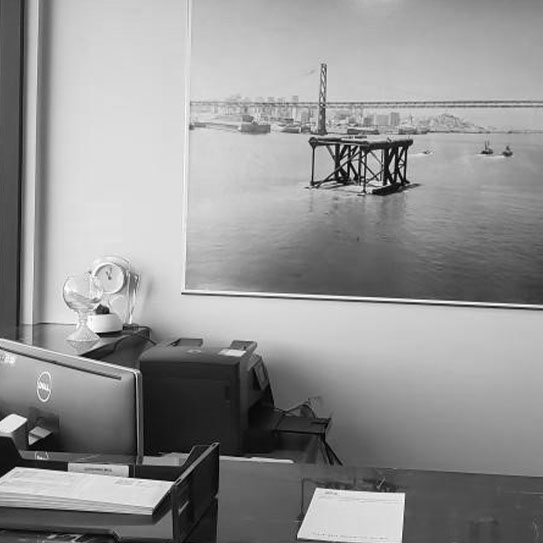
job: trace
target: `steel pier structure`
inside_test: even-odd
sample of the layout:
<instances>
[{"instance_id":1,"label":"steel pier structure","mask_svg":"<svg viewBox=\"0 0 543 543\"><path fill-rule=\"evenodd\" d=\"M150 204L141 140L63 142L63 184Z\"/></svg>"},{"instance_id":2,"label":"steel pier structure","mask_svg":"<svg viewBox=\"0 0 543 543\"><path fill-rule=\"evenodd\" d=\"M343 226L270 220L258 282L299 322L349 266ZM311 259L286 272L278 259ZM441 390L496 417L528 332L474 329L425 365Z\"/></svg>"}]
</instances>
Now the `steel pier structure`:
<instances>
[{"instance_id":1,"label":"steel pier structure","mask_svg":"<svg viewBox=\"0 0 543 543\"><path fill-rule=\"evenodd\" d=\"M409 182L407 178L407 161L408 149L413 143L413 139L406 138L402 139L369 140L355 137L328 136L317 136L309 138L309 143L312 149L311 187L319 187L326 183L346 185L362 185L362 192L366 194L368 185L378 183L377 187L372 190L372 194L387 194L405 187ZM333 169L324 179L315 180L315 165L317 149L324 147L332 159Z\"/></svg>"}]
</instances>

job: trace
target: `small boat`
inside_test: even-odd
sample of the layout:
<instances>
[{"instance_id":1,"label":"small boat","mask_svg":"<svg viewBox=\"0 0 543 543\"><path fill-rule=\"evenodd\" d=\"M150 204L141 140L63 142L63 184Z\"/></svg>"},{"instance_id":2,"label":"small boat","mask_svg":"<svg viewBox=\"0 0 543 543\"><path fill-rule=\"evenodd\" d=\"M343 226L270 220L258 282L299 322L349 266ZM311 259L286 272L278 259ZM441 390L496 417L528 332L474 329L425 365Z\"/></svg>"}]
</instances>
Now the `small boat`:
<instances>
[{"instance_id":1,"label":"small boat","mask_svg":"<svg viewBox=\"0 0 543 543\"><path fill-rule=\"evenodd\" d=\"M432 151L428 149L422 151L413 153L409 156L416 157L422 157L429 156L433 154L433 151Z\"/></svg>"},{"instance_id":2,"label":"small boat","mask_svg":"<svg viewBox=\"0 0 543 543\"><path fill-rule=\"evenodd\" d=\"M502 151L502 155L506 157L510 157L513 155L513 151L511 149L509 145L506 145L504 150Z\"/></svg>"},{"instance_id":3,"label":"small boat","mask_svg":"<svg viewBox=\"0 0 543 543\"><path fill-rule=\"evenodd\" d=\"M480 154L485 155L492 155L494 152L490 145L489 141L485 141L484 145L484 149L480 152Z\"/></svg>"},{"instance_id":4,"label":"small boat","mask_svg":"<svg viewBox=\"0 0 543 543\"><path fill-rule=\"evenodd\" d=\"M243 133L256 134L265 134L270 133L271 129L271 124L262 122L253 120L251 121L242 121L239 126L238 130Z\"/></svg>"},{"instance_id":5,"label":"small boat","mask_svg":"<svg viewBox=\"0 0 543 543\"><path fill-rule=\"evenodd\" d=\"M239 131L243 133L256 134L268 134L271 130L271 126L269 123L258 121L252 115L244 114L241 117L241 123L238 128Z\"/></svg>"},{"instance_id":6,"label":"small boat","mask_svg":"<svg viewBox=\"0 0 543 543\"><path fill-rule=\"evenodd\" d=\"M298 134L301 133L301 124L292 123L286 125L282 128L281 132L286 133L294 133Z\"/></svg>"}]
</instances>

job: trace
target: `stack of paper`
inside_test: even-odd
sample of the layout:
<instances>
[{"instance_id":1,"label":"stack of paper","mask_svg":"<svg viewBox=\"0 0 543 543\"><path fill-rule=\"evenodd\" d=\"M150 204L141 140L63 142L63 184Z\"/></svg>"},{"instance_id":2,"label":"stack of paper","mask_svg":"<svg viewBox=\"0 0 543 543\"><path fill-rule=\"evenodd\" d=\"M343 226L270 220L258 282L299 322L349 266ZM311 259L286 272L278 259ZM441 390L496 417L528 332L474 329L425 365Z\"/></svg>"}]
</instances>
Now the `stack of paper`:
<instances>
[{"instance_id":1,"label":"stack of paper","mask_svg":"<svg viewBox=\"0 0 543 543\"><path fill-rule=\"evenodd\" d=\"M404 514L405 494L401 493L385 493L358 491L351 491L316 488L298 534L298 539L350 543L401 543L402 539Z\"/></svg>"},{"instance_id":2,"label":"stack of paper","mask_svg":"<svg viewBox=\"0 0 543 543\"><path fill-rule=\"evenodd\" d=\"M0 478L0 506L45 509L69 510L93 512L138 514L143 515L151 515L172 486L173 482L109 476L85 473L76 473L61 471L16 467Z\"/></svg>"}]
</instances>

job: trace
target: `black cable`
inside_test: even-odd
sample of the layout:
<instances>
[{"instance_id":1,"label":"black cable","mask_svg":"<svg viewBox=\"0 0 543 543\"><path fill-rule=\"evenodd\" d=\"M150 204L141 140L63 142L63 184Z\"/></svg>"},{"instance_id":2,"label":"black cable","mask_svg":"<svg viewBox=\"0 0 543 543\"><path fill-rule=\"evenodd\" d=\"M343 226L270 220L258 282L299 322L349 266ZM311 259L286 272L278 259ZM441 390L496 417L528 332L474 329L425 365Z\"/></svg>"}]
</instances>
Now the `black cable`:
<instances>
[{"instance_id":1,"label":"black cable","mask_svg":"<svg viewBox=\"0 0 543 543\"><path fill-rule=\"evenodd\" d=\"M320 440L321 450L324 460L326 464L331 465L333 464L333 459L332 459L326 446L326 441L324 437L323 436Z\"/></svg>"},{"instance_id":2,"label":"black cable","mask_svg":"<svg viewBox=\"0 0 543 543\"><path fill-rule=\"evenodd\" d=\"M334 465L335 464L339 465L343 465L343 463L329 444L323 436L322 441L325 449L326 455L328 459L330 464Z\"/></svg>"},{"instance_id":3,"label":"black cable","mask_svg":"<svg viewBox=\"0 0 543 543\"><path fill-rule=\"evenodd\" d=\"M144 339L153 345L157 345L159 343L153 340L149 337L139 333L132 333L123 337L137 336L140 337Z\"/></svg>"},{"instance_id":4,"label":"black cable","mask_svg":"<svg viewBox=\"0 0 543 543\"><path fill-rule=\"evenodd\" d=\"M308 399L296 405L295 406L290 408L287 410L280 409L282 412L288 414L293 413L296 411L300 412L302 415L302 410L305 409L309 412L312 417L317 418L317 416L311 405L310 399Z\"/></svg>"},{"instance_id":5,"label":"black cable","mask_svg":"<svg viewBox=\"0 0 543 543\"><path fill-rule=\"evenodd\" d=\"M125 340L136 336L141 338L154 345L157 345L157 342L151 339L151 338L140 333L132 332L131 332L124 335L117 339L113 345L113 348L109 352L108 354L114 353L117 349L120 343Z\"/></svg>"}]
</instances>

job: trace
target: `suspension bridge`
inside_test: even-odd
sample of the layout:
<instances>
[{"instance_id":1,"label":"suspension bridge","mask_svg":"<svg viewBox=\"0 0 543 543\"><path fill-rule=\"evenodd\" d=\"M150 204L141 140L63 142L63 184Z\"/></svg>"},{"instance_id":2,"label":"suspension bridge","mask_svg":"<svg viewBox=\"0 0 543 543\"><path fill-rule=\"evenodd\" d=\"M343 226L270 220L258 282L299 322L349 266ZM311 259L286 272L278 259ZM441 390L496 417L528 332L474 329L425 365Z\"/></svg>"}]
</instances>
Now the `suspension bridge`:
<instances>
[{"instance_id":1,"label":"suspension bridge","mask_svg":"<svg viewBox=\"0 0 543 543\"><path fill-rule=\"evenodd\" d=\"M365 194L368 186L376 181L380 186L372 191L375 194L387 194L401 190L410 184L407 178L407 159L408 149L413 143L412 139L400 139L368 140L363 136L327 136L327 112L336 109L344 109L361 112L365 110L438 109L530 109L543 108L543 100L531 99L461 99L439 100L379 100L331 101L327 100L327 65L322 63L320 73L318 101L306 101L269 98L265 99L190 100L191 112L211 112L229 115L249 114L270 119L289 115L295 118L296 114L306 109L309 118L317 119L311 131L314 136L309 139L312 152L312 162L310 186L315 188L330 183L334 185L361 185ZM316 152L320 148L325 148L332 161L332 171L323 178L317 179L315 170Z\"/></svg>"},{"instance_id":2,"label":"suspension bridge","mask_svg":"<svg viewBox=\"0 0 543 543\"><path fill-rule=\"evenodd\" d=\"M369 101L327 101L323 106L332 109L346 108L383 109L395 108L400 109L433 108L543 108L543 100L389 100ZM237 108L242 109L249 108L282 107L319 108L319 101L268 100L264 101L246 100L191 100L191 106L198 107Z\"/></svg>"},{"instance_id":3,"label":"suspension bridge","mask_svg":"<svg viewBox=\"0 0 543 543\"><path fill-rule=\"evenodd\" d=\"M433 109L501 108L505 109L520 108L543 108L543 100L531 99L505 99L501 100L493 99L461 99L439 100L379 100L331 101L327 100L327 63L321 63L320 69L318 101L301 101L297 99L290 100L270 98L266 100L236 99L218 100L192 100L190 104L193 111L204 110L214 110L215 112L245 114L251 113L259 115L282 111L298 111L305 109L311 112L317 110L317 134L323 135L327 133L326 126L326 111L332 109L370 110L389 109Z\"/></svg>"}]
</instances>

